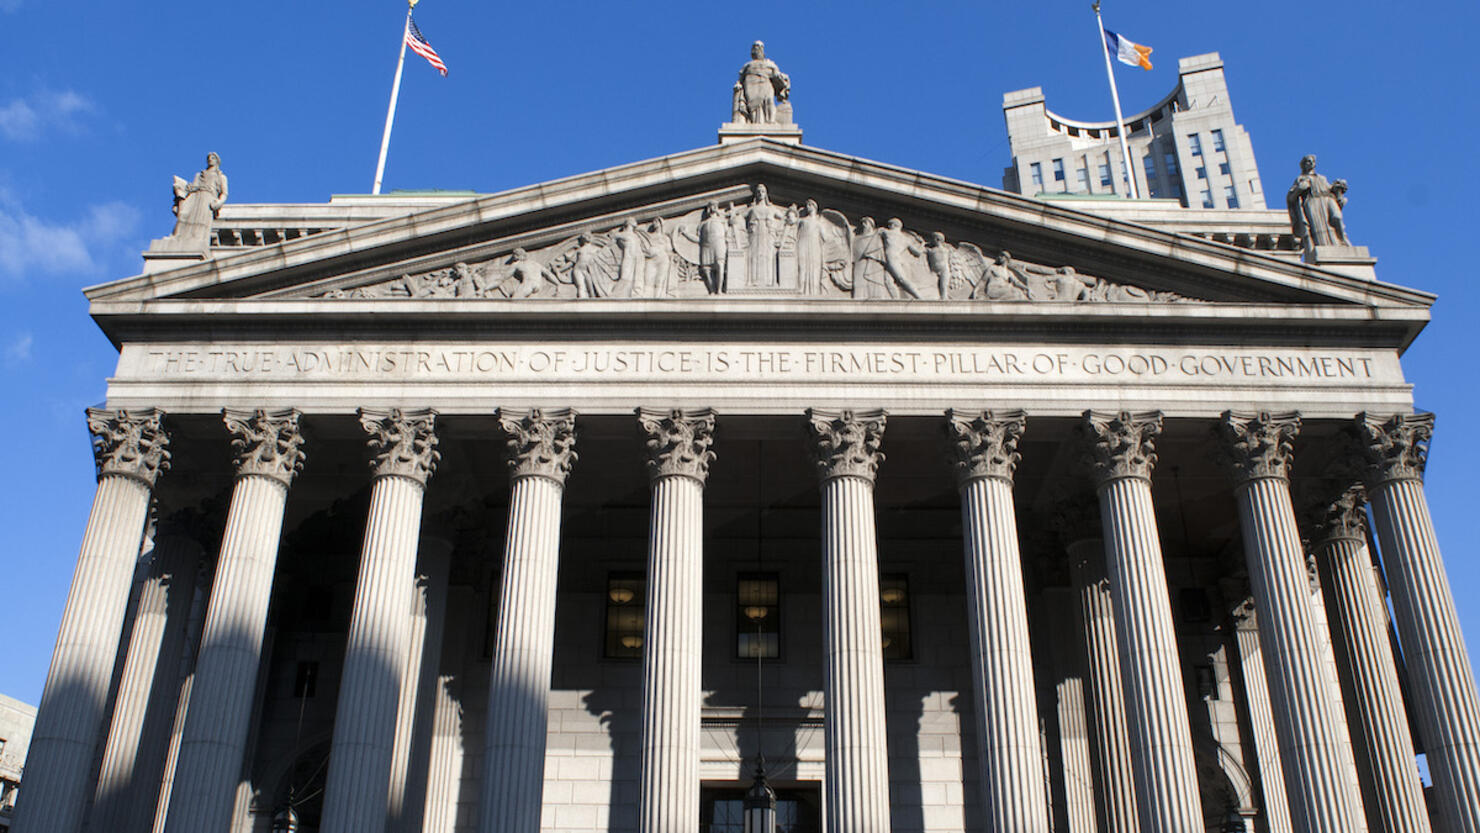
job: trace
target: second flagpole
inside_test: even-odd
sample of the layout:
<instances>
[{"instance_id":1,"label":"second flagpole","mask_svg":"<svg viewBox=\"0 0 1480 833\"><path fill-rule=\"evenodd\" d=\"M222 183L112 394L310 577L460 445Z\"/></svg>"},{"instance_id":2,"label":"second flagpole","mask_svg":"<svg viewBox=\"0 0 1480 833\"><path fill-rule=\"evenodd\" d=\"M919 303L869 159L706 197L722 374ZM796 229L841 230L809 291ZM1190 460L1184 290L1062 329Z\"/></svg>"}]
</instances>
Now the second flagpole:
<instances>
[{"instance_id":1,"label":"second flagpole","mask_svg":"<svg viewBox=\"0 0 1480 833\"><path fill-rule=\"evenodd\" d=\"M1092 7L1096 15L1098 39L1101 43L1114 106L1119 142L1122 150L1124 170L1130 198L1139 199L1139 194L1126 135L1126 129L1119 100L1103 24L1100 13L1100 1L1096 0Z\"/></svg>"},{"instance_id":2,"label":"second flagpole","mask_svg":"<svg viewBox=\"0 0 1480 833\"><path fill-rule=\"evenodd\" d=\"M408 0L408 9L403 29L403 35L386 118L371 195L380 195L384 171L403 72L406 47L406 38L412 11L418 0Z\"/></svg>"}]
</instances>

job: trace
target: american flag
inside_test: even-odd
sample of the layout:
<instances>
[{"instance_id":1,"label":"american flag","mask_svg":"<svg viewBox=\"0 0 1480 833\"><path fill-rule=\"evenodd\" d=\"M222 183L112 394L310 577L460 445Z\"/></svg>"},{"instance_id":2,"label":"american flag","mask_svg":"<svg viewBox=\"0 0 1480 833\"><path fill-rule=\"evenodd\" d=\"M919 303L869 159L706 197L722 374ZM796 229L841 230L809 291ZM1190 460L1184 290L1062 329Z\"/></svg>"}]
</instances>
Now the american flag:
<instances>
[{"instance_id":1,"label":"american flag","mask_svg":"<svg viewBox=\"0 0 1480 833\"><path fill-rule=\"evenodd\" d=\"M423 57L446 78L448 74L447 66L422 34L414 21L408 16L404 39L405 45L417 54Z\"/></svg>"}]
</instances>

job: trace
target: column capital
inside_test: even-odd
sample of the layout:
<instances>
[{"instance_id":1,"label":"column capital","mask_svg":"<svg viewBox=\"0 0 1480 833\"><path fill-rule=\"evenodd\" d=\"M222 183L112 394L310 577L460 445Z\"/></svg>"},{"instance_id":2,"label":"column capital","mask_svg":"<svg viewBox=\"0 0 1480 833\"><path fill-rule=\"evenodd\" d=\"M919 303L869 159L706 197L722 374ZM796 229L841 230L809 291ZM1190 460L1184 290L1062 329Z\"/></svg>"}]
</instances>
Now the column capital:
<instances>
[{"instance_id":1,"label":"column capital","mask_svg":"<svg viewBox=\"0 0 1480 833\"><path fill-rule=\"evenodd\" d=\"M958 481L962 486L976 479L993 478L1011 482L1021 456L1018 450L1018 443L1026 427L1026 416L1023 410L964 412L947 409L946 431L953 445Z\"/></svg>"},{"instance_id":2,"label":"column capital","mask_svg":"<svg viewBox=\"0 0 1480 833\"><path fill-rule=\"evenodd\" d=\"M808 428L812 439L811 454L820 479L825 482L838 477L858 477L874 482L879 464L886 458L880 449L888 415L881 409L862 411L845 410L837 411L809 408L806 412Z\"/></svg>"},{"instance_id":3,"label":"column capital","mask_svg":"<svg viewBox=\"0 0 1480 833\"><path fill-rule=\"evenodd\" d=\"M686 477L702 484L706 481L710 463L716 458L711 449L716 414L710 409L658 409L641 407L635 410L640 427L646 434L647 469L651 480L672 476Z\"/></svg>"},{"instance_id":4,"label":"column capital","mask_svg":"<svg viewBox=\"0 0 1480 833\"><path fill-rule=\"evenodd\" d=\"M1356 415L1353 427L1366 468L1365 477L1370 488L1392 480L1423 480L1434 423L1433 413L1398 414L1385 418L1364 412Z\"/></svg>"},{"instance_id":5,"label":"column capital","mask_svg":"<svg viewBox=\"0 0 1480 833\"><path fill-rule=\"evenodd\" d=\"M118 475L135 479L152 489L160 473L169 469L171 455L168 449L169 438L162 426L164 411L154 408L139 410L111 410L88 408L86 412L88 428L91 434L98 476Z\"/></svg>"},{"instance_id":6,"label":"column capital","mask_svg":"<svg viewBox=\"0 0 1480 833\"><path fill-rule=\"evenodd\" d=\"M551 409L532 408L522 415L499 410L497 415L501 428L508 436L506 444L511 481L526 477L543 477L563 486L578 456L574 449L575 439L575 411L569 408Z\"/></svg>"},{"instance_id":7,"label":"column capital","mask_svg":"<svg viewBox=\"0 0 1480 833\"><path fill-rule=\"evenodd\" d=\"M424 487L437 466L442 454L436 449L438 442L434 429L437 412L431 408L410 411L394 408L388 410L361 408L357 412L361 425L369 435L367 443L372 452L371 466L375 477L397 476L412 480Z\"/></svg>"},{"instance_id":8,"label":"column capital","mask_svg":"<svg viewBox=\"0 0 1480 833\"><path fill-rule=\"evenodd\" d=\"M1155 443L1162 430L1163 416L1161 411L1133 412L1124 411L1114 412L1087 410L1083 414L1079 429L1087 447L1087 460L1097 483L1103 484L1116 479L1129 478L1149 480L1157 459Z\"/></svg>"},{"instance_id":9,"label":"column capital","mask_svg":"<svg viewBox=\"0 0 1480 833\"><path fill-rule=\"evenodd\" d=\"M1235 630L1244 631L1258 631L1258 618L1254 599L1251 595L1246 597L1231 609L1229 615ZM1247 585L1243 591L1248 592Z\"/></svg>"},{"instance_id":10,"label":"column capital","mask_svg":"<svg viewBox=\"0 0 1480 833\"><path fill-rule=\"evenodd\" d=\"M294 409L273 411L224 408L221 413L230 437L237 477L254 475L275 479L287 488L304 465L305 454L302 448L304 440L300 427L300 412Z\"/></svg>"},{"instance_id":11,"label":"column capital","mask_svg":"<svg viewBox=\"0 0 1480 833\"><path fill-rule=\"evenodd\" d=\"M1307 538L1312 545L1317 546L1341 539L1355 540L1365 544L1367 527L1366 518L1366 492L1362 484L1354 484L1335 496L1319 500L1308 508L1303 519Z\"/></svg>"},{"instance_id":12,"label":"column capital","mask_svg":"<svg viewBox=\"0 0 1480 833\"><path fill-rule=\"evenodd\" d=\"M1256 479L1273 478L1288 480L1293 460L1293 439L1300 430L1301 422L1298 412L1293 411L1274 414L1267 411L1256 412L1228 410L1223 412L1215 432L1220 441L1217 455L1240 484Z\"/></svg>"}]
</instances>

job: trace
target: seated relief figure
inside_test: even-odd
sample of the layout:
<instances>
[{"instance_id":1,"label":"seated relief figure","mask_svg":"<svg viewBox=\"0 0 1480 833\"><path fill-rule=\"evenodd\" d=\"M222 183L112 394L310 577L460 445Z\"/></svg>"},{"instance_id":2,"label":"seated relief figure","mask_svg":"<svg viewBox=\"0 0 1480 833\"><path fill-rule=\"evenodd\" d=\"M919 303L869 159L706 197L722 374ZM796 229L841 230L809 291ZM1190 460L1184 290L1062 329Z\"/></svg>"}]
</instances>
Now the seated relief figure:
<instances>
[{"instance_id":1,"label":"seated relief figure","mask_svg":"<svg viewBox=\"0 0 1480 833\"><path fill-rule=\"evenodd\" d=\"M871 217L861 217L856 226L845 215L808 198L803 205L773 203L765 185L756 185L750 203L723 208L717 199L677 216L625 217L617 227L587 231L541 248L522 248L478 262L461 261L443 268L364 285L323 291L323 297L395 297L522 300L691 298L737 294L830 299L973 302L1141 303L1183 301L1182 296L1080 274L1071 265L1049 266L1015 259L1004 250L989 258L976 243L949 240L943 231L931 232L929 241L894 217L880 228ZM1338 197L1343 183L1325 186Z\"/></svg>"}]
</instances>

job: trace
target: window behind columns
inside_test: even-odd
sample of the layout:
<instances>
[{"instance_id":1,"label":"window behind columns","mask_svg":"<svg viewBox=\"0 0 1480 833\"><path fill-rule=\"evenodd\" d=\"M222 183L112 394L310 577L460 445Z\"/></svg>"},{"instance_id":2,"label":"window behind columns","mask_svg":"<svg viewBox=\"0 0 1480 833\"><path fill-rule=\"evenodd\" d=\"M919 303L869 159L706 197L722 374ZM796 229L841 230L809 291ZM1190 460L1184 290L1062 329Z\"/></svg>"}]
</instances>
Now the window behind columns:
<instances>
[{"instance_id":1,"label":"window behind columns","mask_svg":"<svg viewBox=\"0 0 1480 833\"><path fill-rule=\"evenodd\" d=\"M880 592L883 659L912 659L908 578L901 574L887 574L881 577Z\"/></svg>"},{"instance_id":2,"label":"window behind columns","mask_svg":"<svg viewBox=\"0 0 1480 833\"><path fill-rule=\"evenodd\" d=\"M645 578L641 573L629 572L615 572L609 574L606 598L606 624L605 657L610 658L642 658L645 602Z\"/></svg>"},{"instance_id":3,"label":"window behind columns","mask_svg":"<svg viewBox=\"0 0 1480 833\"><path fill-rule=\"evenodd\" d=\"M744 573L737 578L736 611L737 657L750 659L761 658L779 658L780 612L778 575L771 573Z\"/></svg>"}]
</instances>

